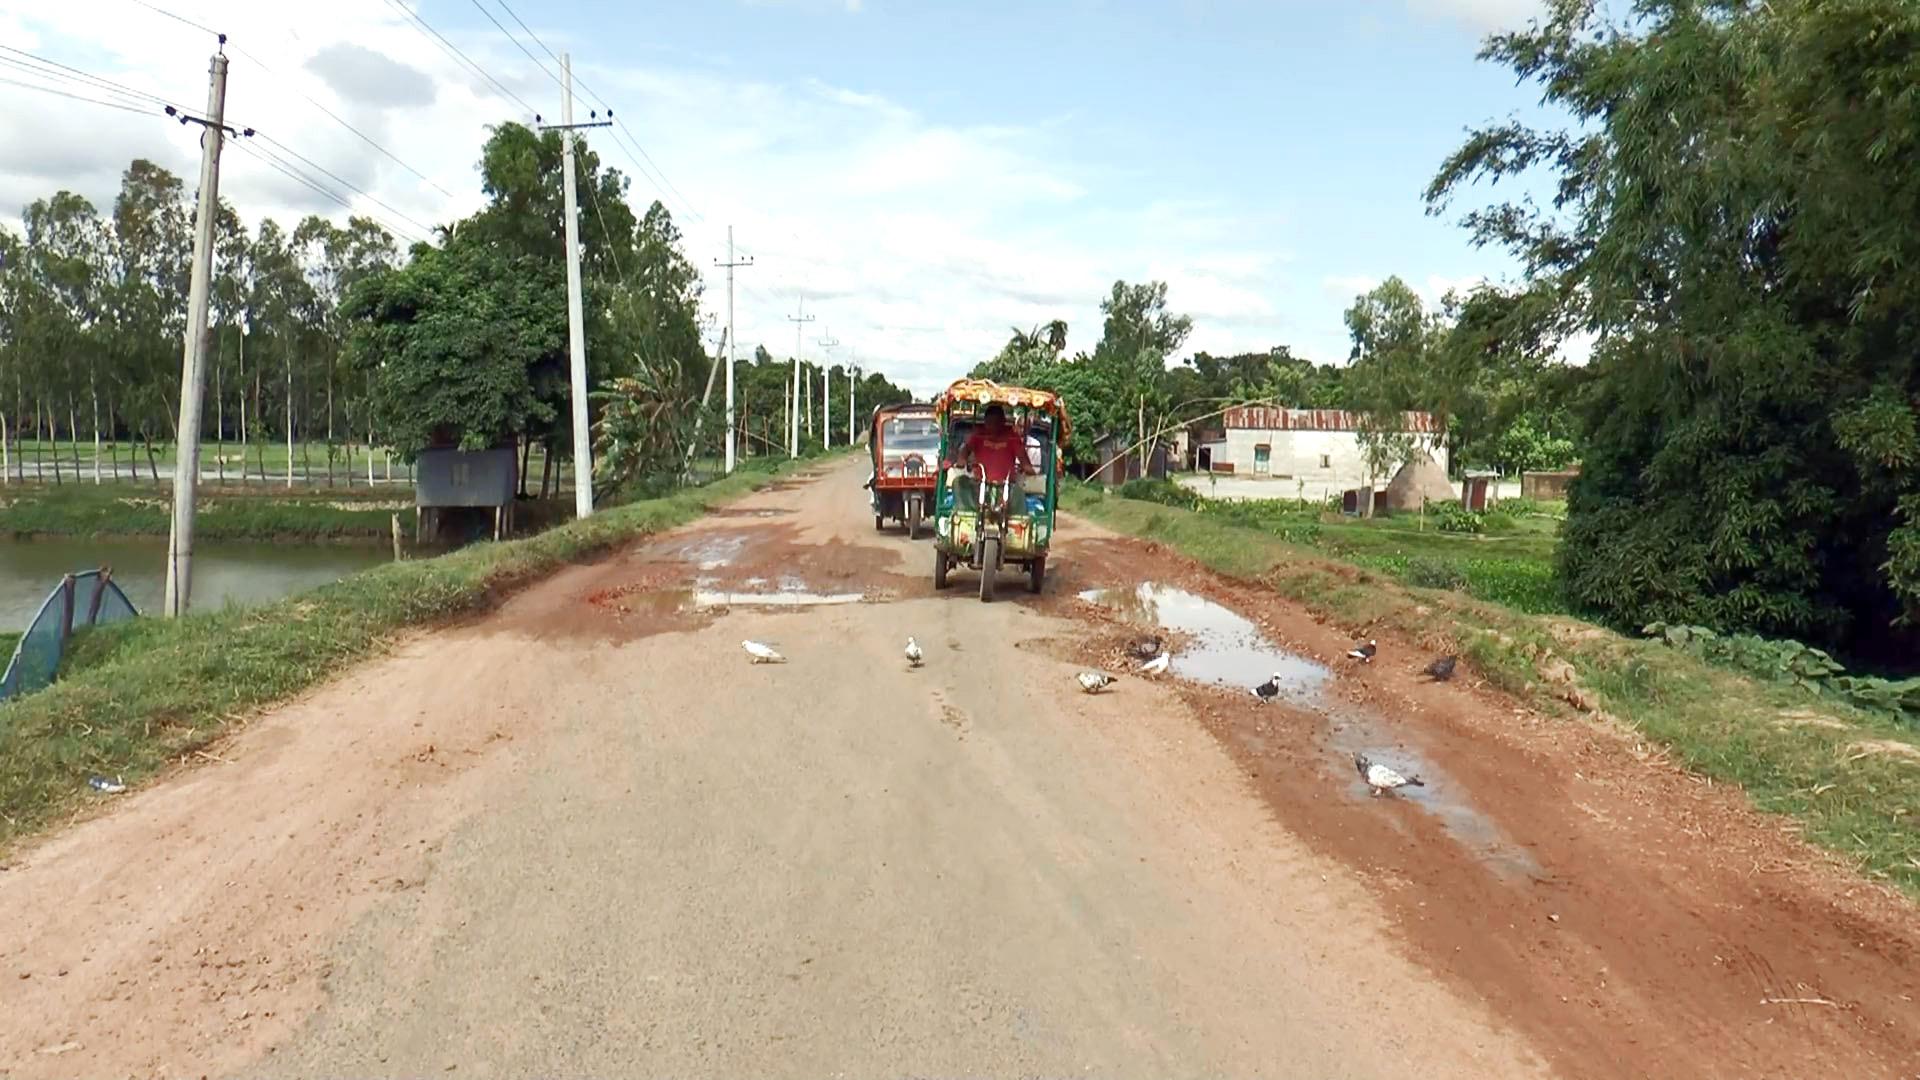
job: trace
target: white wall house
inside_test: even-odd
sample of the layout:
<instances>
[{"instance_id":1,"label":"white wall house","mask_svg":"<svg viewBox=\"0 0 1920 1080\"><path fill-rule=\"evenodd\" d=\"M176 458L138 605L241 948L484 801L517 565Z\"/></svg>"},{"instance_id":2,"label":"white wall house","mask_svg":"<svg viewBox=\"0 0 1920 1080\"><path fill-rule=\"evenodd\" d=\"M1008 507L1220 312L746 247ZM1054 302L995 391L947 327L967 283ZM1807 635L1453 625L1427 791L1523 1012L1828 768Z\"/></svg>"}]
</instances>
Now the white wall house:
<instances>
[{"instance_id":1,"label":"white wall house","mask_svg":"<svg viewBox=\"0 0 1920 1080\"><path fill-rule=\"evenodd\" d=\"M1235 477L1236 483L1248 480L1273 481L1272 498L1288 498L1302 493L1311 500L1365 485L1370 477L1358 437L1360 415L1340 410L1308 410L1250 406L1229 410L1223 417L1223 431L1200 445L1206 460L1201 469ZM1432 413L1412 412L1405 414L1405 429L1421 437L1422 445L1443 469L1449 464L1441 427ZM1378 487L1385 487L1392 474L1373 478Z\"/></svg>"}]
</instances>

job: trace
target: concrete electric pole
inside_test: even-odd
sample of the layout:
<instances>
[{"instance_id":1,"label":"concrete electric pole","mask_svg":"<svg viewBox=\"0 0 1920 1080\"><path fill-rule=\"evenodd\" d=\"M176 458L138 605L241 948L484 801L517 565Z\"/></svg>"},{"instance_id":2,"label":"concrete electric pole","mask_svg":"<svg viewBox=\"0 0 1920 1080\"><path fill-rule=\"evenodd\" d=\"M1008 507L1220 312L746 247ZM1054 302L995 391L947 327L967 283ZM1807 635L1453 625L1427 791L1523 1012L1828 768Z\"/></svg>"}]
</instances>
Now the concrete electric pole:
<instances>
[{"instance_id":1,"label":"concrete electric pole","mask_svg":"<svg viewBox=\"0 0 1920 1080\"><path fill-rule=\"evenodd\" d=\"M611 109L607 120L598 120L597 111L590 113L594 122L578 124L573 123L573 88L569 53L561 56L563 99L562 124L542 126L541 130L562 131L563 162L564 235L567 258L568 309L573 436L577 517L584 518L593 513L591 441L588 406L575 170L574 130L611 125Z\"/></svg>"},{"instance_id":2,"label":"concrete electric pole","mask_svg":"<svg viewBox=\"0 0 1920 1080\"><path fill-rule=\"evenodd\" d=\"M821 414L821 431L824 446L831 447L830 370L830 355L823 358L822 369L822 382L823 394ZM841 343L829 334L817 340L824 353L829 353Z\"/></svg>"},{"instance_id":3,"label":"concrete electric pole","mask_svg":"<svg viewBox=\"0 0 1920 1080\"><path fill-rule=\"evenodd\" d=\"M804 383L801 372L801 353L803 333L805 324L813 322L815 316L797 314L787 318L796 324L796 347L793 359L793 370L790 382L790 403L789 426L790 457L797 457L799 452L800 409ZM797 310L804 312L804 296L801 296Z\"/></svg>"},{"instance_id":4,"label":"concrete electric pole","mask_svg":"<svg viewBox=\"0 0 1920 1080\"><path fill-rule=\"evenodd\" d=\"M228 62L223 52L226 36L219 35L220 50L212 57L206 118L181 115L170 105L165 110L185 124L201 124L203 156L198 193L196 227L192 257L188 315L183 347L183 367L178 420L178 435L163 608L166 617L180 617L188 611L192 580L192 560L202 403L204 393L214 221L218 206L219 158L226 129L223 122Z\"/></svg>"},{"instance_id":5,"label":"concrete electric pole","mask_svg":"<svg viewBox=\"0 0 1920 1080\"><path fill-rule=\"evenodd\" d=\"M727 268L728 313L725 397L725 417L726 427L724 461L724 473L730 475L736 468L735 376L736 352L734 281L735 268L753 266L751 257L741 260L735 257L732 226L728 226L728 257L724 263L716 263Z\"/></svg>"}]
</instances>

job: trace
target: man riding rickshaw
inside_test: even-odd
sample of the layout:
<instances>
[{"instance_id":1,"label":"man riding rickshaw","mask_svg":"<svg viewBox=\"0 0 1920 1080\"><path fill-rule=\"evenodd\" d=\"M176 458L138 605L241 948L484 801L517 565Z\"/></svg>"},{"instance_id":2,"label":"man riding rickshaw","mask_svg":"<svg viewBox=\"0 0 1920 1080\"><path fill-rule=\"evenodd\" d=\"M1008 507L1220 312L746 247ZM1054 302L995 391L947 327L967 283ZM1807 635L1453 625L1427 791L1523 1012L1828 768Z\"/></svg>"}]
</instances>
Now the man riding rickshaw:
<instances>
[{"instance_id":1,"label":"man riding rickshaw","mask_svg":"<svg viewBox=\"0 0 1920 1080\"><path fill-rule=\"evenodd\" d=\"M945 588L950 570L960 565L980 572L980 599L992 600L998 570L1009 562L1027 571L1029 590L1040 592L1054 524L1061 451L1071 432L1063 404L1055 394L980 380L960 380L934 402L935 417L940 427L942 468L935 496L935 586Z\"/></svg>"}]
</instances>

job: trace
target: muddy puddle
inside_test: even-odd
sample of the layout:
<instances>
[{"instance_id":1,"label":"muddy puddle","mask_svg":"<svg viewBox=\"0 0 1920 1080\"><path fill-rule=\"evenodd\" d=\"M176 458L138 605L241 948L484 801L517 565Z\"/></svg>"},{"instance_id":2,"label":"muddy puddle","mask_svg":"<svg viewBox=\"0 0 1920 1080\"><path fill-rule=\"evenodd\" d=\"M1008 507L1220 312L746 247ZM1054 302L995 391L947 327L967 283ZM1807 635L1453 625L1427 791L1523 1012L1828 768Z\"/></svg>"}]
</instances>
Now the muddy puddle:
<instances>
[{"instance_id":1,"label":"muddy puddle","mask_svg":"<svg viewBox=\"0 0 1920 1080\"><path fill-rule=\"evenodd\" d=\"M1317 701L1330 673L1324 666L1273 646L1253 622L1215 602L1178 588L1146 582L1132 588L1092 589L1079 594L1081 599L1115 609L1134 621L1175 632L1185 637L1185 645L1170 658L1171 673L1188 680L1248 691L1272 678L1278 680L1284 699L1304 705Z\"/></svg>"},{"instance_id":2,"label":"muddy puddle","mask_svg":"<svg viewBox=\"0 0 1920 1080\"><path fill-rule=\"evenodd\" d=\"M1426 786L1404 788L1390 797L1402 798L1434 817L1457 843L1503 878L1545 880L1544 871L1527 851L1508 840L1496 824L1473 806L1470 795L1420 752L1405 745L1404 737L1382 716L1334 699L1325 693L1333 673L1325 666L1276 646L1253 621L1216 602L1177 587L1148 582L1136 586L1087 590L1078 594L1081 600L1111 608L1131 621L1179 634L1183 642L1170 658L1170 671L1180 678L1248 694L1250 710L1263 707L1252 701L1250 689L1273 678L1280 684L1282 702L1323 718L1329 748L1326 767L1352 799L1374 799L1352 762L1357 753L1406 774L1420 776ZM1256 734L1247 733L1254 744L1262 741Z\"/></svg>"}]
</instances>

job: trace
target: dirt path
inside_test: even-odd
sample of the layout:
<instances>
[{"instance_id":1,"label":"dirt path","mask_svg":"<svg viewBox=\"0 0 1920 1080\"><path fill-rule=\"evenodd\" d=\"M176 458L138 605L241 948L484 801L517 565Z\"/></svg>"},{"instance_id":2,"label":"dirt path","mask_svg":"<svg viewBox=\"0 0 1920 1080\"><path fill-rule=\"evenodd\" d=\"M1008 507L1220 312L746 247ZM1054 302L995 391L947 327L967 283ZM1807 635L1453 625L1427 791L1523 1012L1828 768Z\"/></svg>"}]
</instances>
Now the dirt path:
<instances>
[{"instance_id":1,"label":"dirt path","mask_svg":"<svg viewBox=\"0 0 1920 1080\"><path fill-rule=\"evenodd\" d=\"M613 561L567 571L472 625L433 633L250 725L219 756L71 828L0 872L0 1075L200 1075L1201 1075L1339 1077L1917 1075L1913 913L1819 864L1726 798L1647 765L1603 736L1547 729L1467 685L1421 688L1394 662L1323 676L1295 704L1266 708L1205 684L1251 659L1196 630L1181 664L1192 680L1126 681L1101 698L1071 693L1071 673L1134 633L1116 612L1075 594L1154 581L1186 586L1190 597L1154 593L1159 613L1223 599L1304 658L1335 656L1345 638L1260 594L1234 590L1144 546L1069 526L1047 597L991 605L930 590L927 545L875 534L851 463L814 482L790 482ZM1354 745L1430 770L1422 800L1367 800L1343 769ZM738 647L745 636L778 642L792 663L751 667ZM1797 860L1742 880L1729 867L1748 854ZM843 602L769 608L753 595L785 591ZM909 672L899 654L908 633L927 649L927 666Z\"/></svg>"}]
</instances>

